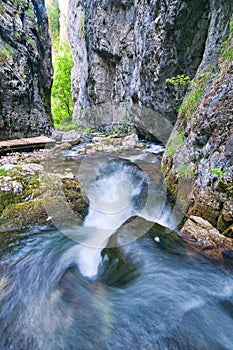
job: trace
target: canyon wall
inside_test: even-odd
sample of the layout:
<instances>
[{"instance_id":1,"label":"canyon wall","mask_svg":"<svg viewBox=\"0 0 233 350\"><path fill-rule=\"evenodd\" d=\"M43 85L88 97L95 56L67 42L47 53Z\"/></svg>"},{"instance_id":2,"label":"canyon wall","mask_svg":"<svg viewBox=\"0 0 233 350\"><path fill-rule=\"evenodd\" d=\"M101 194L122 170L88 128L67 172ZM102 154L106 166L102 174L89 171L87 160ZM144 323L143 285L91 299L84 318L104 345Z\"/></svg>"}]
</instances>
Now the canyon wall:
<instances>
[{"instance_id":1,"label":"canyon wall","mask_svg":"<svg viewBox=\"0 0 233 350\"><path fill-rule=\"evenodd\" d=\"M174 124L177 117L177 107L186 90L184 86L181 92L165 82L167 78L181 74L189 75L193 79L199 67L215 60L219 46L226 30L230 15L227 10L231 1L227 1L225 6L216 1L206 1L198 0L194 1L134 0L120 0L116 1L108 0L70 0L69 9L69 33L75 64L72 76L74 111L73 121L79 120L80 124L86 126L99 127L117 122L121 119L130 118L137 127L146 133L157 133L157 120L165 119ZM129 111L134 107L139 108L136 114ZM140 107L149 108L153 113L148 113Z\"/></svg>"},{"instance_id":2,"label":"canyon wall","mask_svg":"<svg viewBox=\"0 0 233 350\"><path fill-rule=\"evenodd\" d=\"M221 232L233 239L233 122L233 24L230 33L226 41L225 47L220 54L216 64L207 66L197 73L195 81L190 88L182 103L176 124L168 141L166 151L163 160L163 168L168 188L174 200L179 202L183 206L188 209L187 216L196 215L208 221ZM179 189L180 184L184 181L192 183L190 189L186 193L187 197Z\"/></svg>"},{"instance_id":3,"label":"canyon wall","mask_svg":"<svg viewBox=\"0 0 233 350\"><path fill-rule=\"evenodd\" d=\"M232 42L229 38L230 24L233 18L233 1L207 0L181 0L70 0L69 9L69 34L75 65L72 75L74 110L73 119L82 125L100 128L119 123L121 119L129 119L141 133L168 144L163 161L163 167L169 191L174 201L179 201L185 212L188 207L188 215L197 215L207 220L221 231L233 237L232 228L233 217L232 188L232 131L233 127L232 120L233 101L232 90ZM195 81L188 84L171 84L165 80L179 74L184 74ZM191 178L192 182L188 191L177 191L179 180ZM187 91L186 96L178 114L178 109ZM176 120L176 125L168 141L169 136Z\"/></svg>"},{"instance_id":4,"label":"canyon wall","mask_svg":"<svg viewBox=\"0 0 233 350\"><path fill-rule=\"evenodd\" d=\"M0 140L49 134L53 123L51 112L50 98L52 79L51 48L50 40L48 32L48 20L43 0L26 0L18 1L2 0L0 3Z\"/></svg>"}]
</instances>

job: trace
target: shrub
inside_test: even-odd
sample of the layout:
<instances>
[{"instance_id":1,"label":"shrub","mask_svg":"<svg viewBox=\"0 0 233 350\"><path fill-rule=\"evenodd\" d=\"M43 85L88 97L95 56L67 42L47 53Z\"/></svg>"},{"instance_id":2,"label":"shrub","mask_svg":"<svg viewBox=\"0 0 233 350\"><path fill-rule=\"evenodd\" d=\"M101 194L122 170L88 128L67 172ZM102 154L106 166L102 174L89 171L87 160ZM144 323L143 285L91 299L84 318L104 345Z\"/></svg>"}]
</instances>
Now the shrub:
<instances>
[{"instance_id":1,"label":"shrub","mask_svg":"<svg viewBox=\"0 0 233 350\"><path fill-rule=\"evenodd\" d=\"M180 115L182 117L188 120L192 118L196 111L199 103L204 91L207 81L209 78L211 74L212 70L212 66L210 66L208 72L204 73L200 73L196 80L197 81L192 81L191 88L191 89L185 97L179 109Z\"/></svg>"},{"instance_id":2,"label":"shrub","mask_svg":"<svg viewBox=\"0 0 233 350\"><path fill-rule=\"evenodd\" d=\"M219 177L223 177L227 175L227 173L222 170L221 170L217 168L211 168L210 170L211 174L216 175Z\"/></svg>"},{"instance_id":3,"label":"shrub","mask_svg":"<svg viewBox=\"0 0 233 350\"><path fill-rule=\"evenodd\" d=\"M180 85L185 85L191 82L190 78L189 76L185 76L183 73L182 75L178 75L174 77L166 79L166 82L171 84L175 86Z\"/></svg>"},{"instance_id":4,"label":"shrub","mask_svg":"<svg viewBox=\"0 0 233 350\"><path fill-rule=\"evenodd\" d=\"M7 175L7 171L3 168L1 168L0 171L0 175L3 176Z\"/></svg>"}]
</instances>

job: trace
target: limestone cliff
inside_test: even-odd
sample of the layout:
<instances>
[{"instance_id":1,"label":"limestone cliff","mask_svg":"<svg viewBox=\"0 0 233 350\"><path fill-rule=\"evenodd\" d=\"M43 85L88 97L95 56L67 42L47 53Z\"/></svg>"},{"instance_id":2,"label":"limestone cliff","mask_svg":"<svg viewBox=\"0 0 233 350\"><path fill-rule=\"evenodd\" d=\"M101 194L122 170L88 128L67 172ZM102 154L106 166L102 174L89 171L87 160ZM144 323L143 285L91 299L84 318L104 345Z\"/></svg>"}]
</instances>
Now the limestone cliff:
<instances>
[{"instance_id":1,"label":"limestone cliff","mask_svg":"<svg viewBox=\"0 0 233 350\"><path fill-rule=\"evenodd\" d=\"M233 127L233 25L225 41L225 47L220 54L215 65L202 65L203 69L199 69L194 82L182 103L175 127L168 142L166 152L163 161L163 167L169 189L174 199L180 201L187 200L188 216L193 215L199 216L207 220L220 231L233 238L233 139L232 135ZM181 196L178 190L179 183L184 178L193 180L191 191L186 198ZM208 50L204 58L208 57Z\"/></svg>"},{"instance_id":2,"label":"limestone cliff","mask_svg":"<svg viewBox=\"0 0 233 350\"><path fill-rule=\"evenodd\" d=\"M178 107L188 88L188 97L184 99L176 125L168 144L163 166L173 199L177 199L177 183L182 178L192 178L195 182L188 198L183 197L178 199L189 208L189 214L199 215L208 220L221 231L230 235L233 208L232 199L232 103L232 48L228 47L225 55L231 57L227 60L221 52L224 48L222 44L228 34L233 12L233 0L192 0L167 0L70 0L69 9L69 33L75 64L72 76L74 111L74 120L86 126L102 127L117 122L122 118L130 118L139 130L158 138L158 131L162 132L167 131L160 140L165 143L178 114ZM174 86L165 80L179 74L185 74L195 81L191 86ZM117 108L119 103L127 108ZM108 106L101 112L101 106Z\"/></svg>"},{"instance_id":3,"label":"limestone cliff","mask_svg":"<svg viewBox=\"0 0 233 350\"><path fill-rule=\"evenodd\" d=\"M30 136L36 136L42 134L49 134L53 123L51 114L50 95L52 80L51 49L50 40L48 32L48 22L44 4L44 0L24 0L20 1L2 0L0 2L0 139L6 139Z\"/></svg>"},{"instance_id":4,"label":"limestone cliff","mask_svg":"<svg viewBox=\"0 0 233 350\"><path fill-rule=\"evenodd\" d=\"M177 117L177 108L180 98L185 92L185 88L178 92L166 83L166 78L182 73L193 78L199 66L214 61L220 43L225 33L230 14L231 1L222 2L213 0L206 1L198 0L194 1L134 0L120 0L116 1L108 0L71 0L69 6L69 34L76 66L72 76L74 108L74 120L80 120L81 124L98 127L102 125L110 124L121 117L125 118L127 114L125 110L118 109L116 118L113 113L119 103L126 103L129 110L133 106L144 106L153 110L155 119L166 118L174 124ZM90 117L90 109L106 104L115 104L113 110L99 116L95 111ZM138 119L132 115L133 122L141 129L149 129L144 126L146 119L151 118L141 114ZM155 128L151 119L152 124L150 128L152 133Z\"/></svg>"}]
</instances>

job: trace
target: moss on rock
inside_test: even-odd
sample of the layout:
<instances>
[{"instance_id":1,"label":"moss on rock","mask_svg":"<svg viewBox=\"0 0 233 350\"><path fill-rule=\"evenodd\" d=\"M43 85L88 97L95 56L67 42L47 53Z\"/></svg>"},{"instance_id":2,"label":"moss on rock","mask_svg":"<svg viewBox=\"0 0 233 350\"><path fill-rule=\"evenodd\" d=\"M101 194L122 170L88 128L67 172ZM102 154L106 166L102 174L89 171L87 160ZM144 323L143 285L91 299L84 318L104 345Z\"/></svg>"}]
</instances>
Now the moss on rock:
<instances>
[{"instance_id":1,"label":"moss on rock","mask_svg":"<svg viewBox=\"0 0 233 350\"><path fill-rule=\"evenodd\" d=\"M48 216L44 207L42 199L37 199L22 203L17 203L8 205L2 213L0 220L0 228L11 228L29 226L38 225L42 225L47 222Z\"/></svg>"},{"instance_id":2,"label":"moss on rock","mask_svg":"<svg viewBox=\"0 0 233 350\"><path fill-rule=\"evenodd\" d=\"M65 178L61 180L61 185L57 189L57 185L51 180L47 188L42 188L40 181L40 171L30 171L33 167L25 169L20 166L9 171L6 177L2 176L0 196L0 227L4 229L6 228L19 227L32 225L42 225L53 219L53 216L58 219L58 217L65 222L70 218L65 217L67 212L64 209L64 205L69 208L70 211L74 213L78 220L83 220L87 212L89 203L81 185L77 180ZM51 206L55 215L52 215L48 209ZM54 222L56 225L56 218Z\"/></svg>"}]
</instances>

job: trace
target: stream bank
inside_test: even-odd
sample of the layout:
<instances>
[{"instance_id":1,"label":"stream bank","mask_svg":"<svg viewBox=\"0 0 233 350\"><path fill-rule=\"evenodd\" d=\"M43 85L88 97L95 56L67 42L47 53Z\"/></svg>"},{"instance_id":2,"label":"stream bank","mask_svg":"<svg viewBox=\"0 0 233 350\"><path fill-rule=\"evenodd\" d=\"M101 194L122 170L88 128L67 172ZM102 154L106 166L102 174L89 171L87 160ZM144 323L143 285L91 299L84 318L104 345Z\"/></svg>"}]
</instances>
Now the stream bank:
<instances>
[{"instance_id":1,"label":"stream bank","mask_svg":"<svg viewBox=\"0 0 233 350\"><path fill-rule=\"evenodd\" d=\"M124 152L132 151L134 155L132 159L145 152L150 148L151 154L160 152L164 149L155 144L139 141L136 134L120 135L112 135L108 136L99 133L87 134L80 134L73 130L68 132L55 131L53 136L57 144L52 148L30 152L14 153L0 158L0 184L1 188L0 225L0 230L10 230L20 227L28 227L50 225L59 218L59 223L67 220L67 210L59 204L65 199L69 207L82 222L88 211L89 201L82 184L69 163L81 164L86 157L92 157L96 154L113 154L124 157ZM196 215L189 218L184 224L178 234L187 244L188 249L202 252L205 255L215 259L222 260L224 254L230 256L229 252L233 250L233 240L223 235L208 221ZM147 167L144 169L152 173L156 171L156 167ZM44 172L49 173L45 182L42 176ZM50 205L55 213L50 215ZM50 174L51 169L57 174ZM55 199L58 204L54 206Z\"/></svg>"},{"instance_id":2,"label":"stream bank","mask_svg":"<svg viewBox=\"0 0 233 350\"><path fill-rule=\"evenodd\" d=\"M44 225L52 222L45 209L44 203L52 200L55 196L59 202L59 186L61 186L63 192L72 210L77 213L80 219L84 218L88 209L88 200L79 181L69 169L61 169L62 173L56 175L59 179L50 178L51 183L45 189L41 184L41 178L44 171L44 167L47 157L51 158L51 162L62 161L66 153L70 151L70 157L75 154L80 161L86 156L100 151L105 152L116 152L131 149L139 150L144 148L146 144L138 143L138 138L136 134L126 135L114 135L108 136L98 133L80 135L80 134L73 130L68 132L55 131L53 136L56 141L55 147L42 150L35 150L32 152L17 152L0 157L0 229L7 229L25 226ZM55 189L52 189L52 183Z\"/></svg>"}]
</instances>

